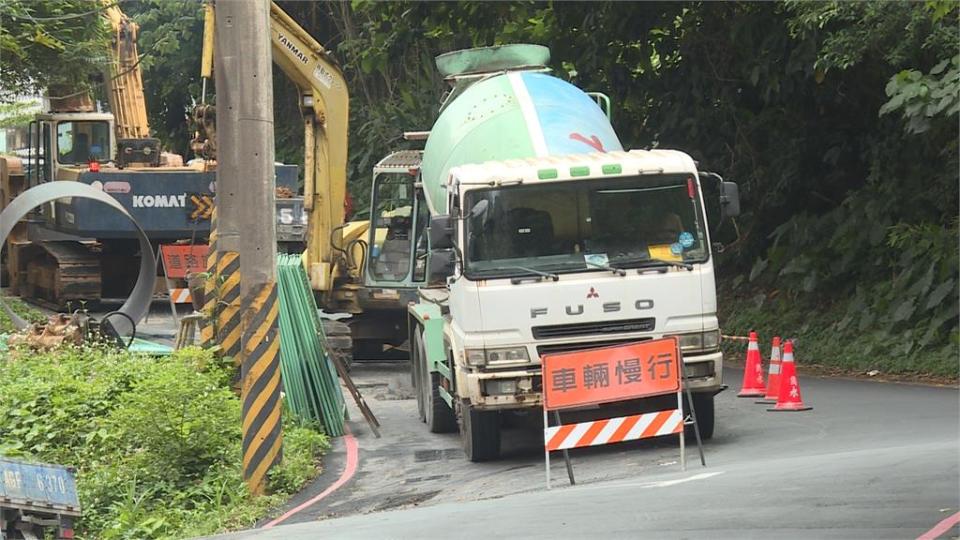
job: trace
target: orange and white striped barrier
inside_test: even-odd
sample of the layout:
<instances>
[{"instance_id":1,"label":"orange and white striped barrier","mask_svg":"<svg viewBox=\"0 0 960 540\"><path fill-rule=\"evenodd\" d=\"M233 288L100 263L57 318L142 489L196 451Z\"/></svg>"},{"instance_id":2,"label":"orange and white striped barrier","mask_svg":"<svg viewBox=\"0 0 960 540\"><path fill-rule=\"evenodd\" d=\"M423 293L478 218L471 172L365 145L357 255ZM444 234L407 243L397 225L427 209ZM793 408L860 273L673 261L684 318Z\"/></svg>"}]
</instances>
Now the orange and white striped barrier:
<instances>
[{"instance_id":1,"label":"orange and white striped barrier","mask_svg":"<svg viewBox=\"0 0 960 540\"><path fill-rule=\"evenodd\" d=\"M544 428L544 435L547 451L553 451L607 444L680 433L684 429L683 415L678 409L607 419Z\"/></svg>"},{"instance_id":2,"label":"orange and white striped barrier","mask_svg":"<svg viewBox=\"0 0 960 540\"><path fill-rule=\"evenodd\" d=\"M194 245L182 244L170 244L168 245L160 245L158 251L158 262L161 266L169 297L169 302L171 313L176 325L180 324L177 308L178 304L192 304L192 297L188 288L183 288L178 286L191 275L202 273L206 270L206 260L210 246L203 244ZM181 283L177 283L178 279Z\"/></svg>"},{"instance_id":3,"label":"orange and white striped barrier","mask_svg":"<svg viewBox=\"0 0 960 540\"><path fill-rule=\"evenodd\" d=\"M192 299L190 291L188 288L174 288L169 290L170 298L171 302L175 304L180 304L191 303Z\"/></svg>"}]
</instances>

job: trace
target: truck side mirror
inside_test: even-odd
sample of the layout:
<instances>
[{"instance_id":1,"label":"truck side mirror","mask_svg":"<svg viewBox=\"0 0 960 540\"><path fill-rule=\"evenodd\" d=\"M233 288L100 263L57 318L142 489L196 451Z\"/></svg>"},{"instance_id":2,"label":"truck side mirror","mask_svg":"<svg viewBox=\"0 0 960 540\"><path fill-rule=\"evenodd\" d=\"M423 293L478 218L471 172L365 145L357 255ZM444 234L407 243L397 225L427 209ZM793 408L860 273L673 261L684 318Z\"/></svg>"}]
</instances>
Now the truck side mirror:
<instances>
[{"instance_id":1,"label":"truck side mirror","mask_svg":"<svg viewBox=\"0 0 960 540\"><path fill-rule=\"evenodd\" d=\"M430 250L445 250L453 248L455 244L455 220L449 215L435 215L430 218L429 232Z\"/></svg>"},{"instance_id":2,"label":"truck side mirror","mask_svg":"<svg viewBox=\"0 0 960 540\"><path fill-rule=\"evenodd\" d=\"M447 277L452 276L455 270L457 257L455 249L443 249L441 250L435 250L430 252L427 280L429 285L445 284Z\"/></svg>"},{"instance_id":3,"label":"truck side mirror","mask_svg":"<svg viewBox=\"0 0 960 540\"><path fill-rule=\"evenodd\" d=\"M721 181L720 186L720 203L722 216L725 218L738 216L740 213L740 202L738 185L734 182Z\"/></svg>"}]
</instances>

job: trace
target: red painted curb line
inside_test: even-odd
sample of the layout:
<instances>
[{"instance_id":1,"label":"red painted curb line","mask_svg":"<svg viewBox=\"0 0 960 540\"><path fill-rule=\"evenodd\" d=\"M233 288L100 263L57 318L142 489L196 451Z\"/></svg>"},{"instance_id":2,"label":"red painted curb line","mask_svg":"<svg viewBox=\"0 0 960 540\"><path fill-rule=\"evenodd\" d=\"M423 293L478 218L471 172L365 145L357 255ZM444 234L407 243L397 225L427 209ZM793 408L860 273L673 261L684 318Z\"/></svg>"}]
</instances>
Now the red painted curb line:
<instances>
[{"instance_id":1,"label":"red painted curb line","mask_svg":"<svg viewBox=\"0 0 960 540\"><path fill-rule=\"evenodd\" d=\"M311 499L292 509L262 527L264 529L268 529L283 522L292 516L325 498L348 482L355 474L359 463L358 450L358 441L351 433L348 426L344 423L344 428L345 432L343 437L346 446L347 456L345 467L339 478L334 483L321 493Z\"/></svg>"},{"instance_id":2,"label":"red painted curb line","mask_svg":"<svg viewBox=\"0 0 960 540\"><path fill-rule=\"evenodd\" d=\"M960 521L960 512L958 512L953 515L945 519L940 522L930 530L919 537L917 540L934 540L948 531Z\"/></svg>"}]
</instances>

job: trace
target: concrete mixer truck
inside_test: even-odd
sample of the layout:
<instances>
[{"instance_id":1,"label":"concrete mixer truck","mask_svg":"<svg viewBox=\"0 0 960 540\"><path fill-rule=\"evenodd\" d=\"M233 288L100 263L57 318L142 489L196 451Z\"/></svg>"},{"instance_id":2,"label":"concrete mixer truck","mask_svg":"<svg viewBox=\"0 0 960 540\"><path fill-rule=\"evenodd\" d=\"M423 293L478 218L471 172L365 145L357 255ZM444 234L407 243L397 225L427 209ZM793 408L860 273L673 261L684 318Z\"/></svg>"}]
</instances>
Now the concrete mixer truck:
<instances>
[{"instance_id":1,"label":"concrete mixer truck","mask_svg":"<svg viewBox=\"0 0 960 540\"><path fill-rule=\"evenodd\" d=\"M700 173L695 162L684 152L658 149L624 151L599 100L548 73L549 50L543 46L517 44L448 53L437 57L437 67L451 85L422 151L403 151L383 159L374 174L366 285L409 295L408 318L413 382L417 392L419 415L432 432L460 431L466 456L476 462L499 457L501 424L509 416L539 417L542 390L541 355L678 335L702 435L712 437L714 422L713 398L722 388L722 360L710 234L701 182L719 187L721 213L731 217L740 211L737 186L711 173ZM598 411L573 411L588 416Z\"/></svg>"}]
</instances>

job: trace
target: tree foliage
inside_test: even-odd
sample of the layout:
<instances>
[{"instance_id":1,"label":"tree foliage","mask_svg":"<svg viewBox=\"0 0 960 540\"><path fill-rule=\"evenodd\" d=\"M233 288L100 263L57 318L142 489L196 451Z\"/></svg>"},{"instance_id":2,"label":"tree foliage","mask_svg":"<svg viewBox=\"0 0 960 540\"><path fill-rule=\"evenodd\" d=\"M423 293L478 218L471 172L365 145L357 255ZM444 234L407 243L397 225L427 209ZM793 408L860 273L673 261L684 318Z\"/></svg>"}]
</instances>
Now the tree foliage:
<instances>
[{"instance_id":1,"label":"tree foliage","mask_svg":"<svg viewBox=\"0 0 960 540\"><path fill-rule=\"evenodd\" d=\"M201 83L200 70L203 24L203 3L193 1L147 0L128 0L121 4L123 11L137 22L140 27L138 46L141 59L149 120L152 134L161 139L165 148L188 157L191 134L188 129L188 116L193 106L201 100ZM213 85L211 80L207 93L207 99L212 101Z\"/></svg>"},{"instance_id":2,"label":"tree foliage","mask_svg":"<svg viewBox=\"0 0 960 540\"><path fill-rule=\"evenodd\" d=\"M957 3L947 2L628 3L624 2L383 3L360 1L325 4L335 32L319 33L294 2L282 4L342 58L351 84L351 191L366 194L370 166L390 149L400 148L403 129L426 129L432 124L444 86L433 66L434 55L459 48L523 41L550 46L554 73L584 88L609 93L615 104L614 125L626 147L674 147L692 154L705 167L740 183L746 211L735 228L725 225L714 232L730 246L720 258L729 299L762 294L791 302L795 309L828 309L837 317L814 324L828 345L866 336L870 346L901 358L923 355L939 347L956 352L958 313L958 116L960 83Z\"/></svg>"},{"instance_id":3,"label":"tree foliage","mask_svg":"<svg viewBox=\"0 0 960 540\"><path fill-rule=\"evenodd\" d=\"M722 223L713 233L729 247L719 258L726 299L765 297L836 315L815 323L836 341L865 336L880 348L912 357L934 349L955 351L958 343L958 143L960 68L957 3L948 0L875 2L507 2L380 2L356 0L319 3L282 1L278 4L341 61L351 92L349 187L359 209L367 205L371 167L388 152L412 144L402 140L403 130L430 129L446 87L432 63L437 54L461 48L516 42L538 43L551 47L553 72L587 90L606 92L614 102L613 124L626 148L669 147L688 151L702 166L740 183L745 211L734 226ZM162 137L185 140L183 111L199 94L200 10L196 3L141 0L123 4L140 21L151 121ZM278 159L302 164L303 137L295 88L275 69L275 120Z\"/></svg>"},{"instance_id":4,"label":"tree foliage","mask_svg":"<svg viewBox=\"0 0 960 540\"><path fill-rule=\"evenodd\" d=\"M102 5L85 0L1 0L0 6L0 101L13 101L18 95L31 94L53 86L67 84L79 91L84 90L89 77L107 68L106 45L108 41L106 28L102 18Z\"/></svg>"}]
</instances>

